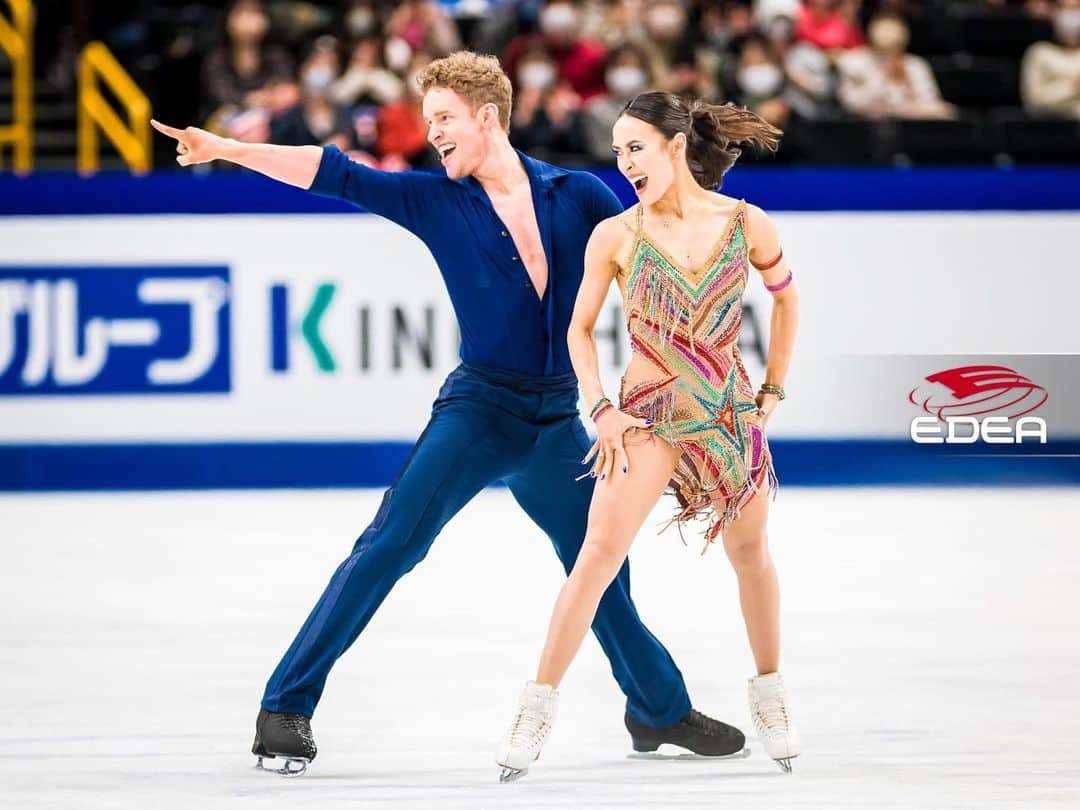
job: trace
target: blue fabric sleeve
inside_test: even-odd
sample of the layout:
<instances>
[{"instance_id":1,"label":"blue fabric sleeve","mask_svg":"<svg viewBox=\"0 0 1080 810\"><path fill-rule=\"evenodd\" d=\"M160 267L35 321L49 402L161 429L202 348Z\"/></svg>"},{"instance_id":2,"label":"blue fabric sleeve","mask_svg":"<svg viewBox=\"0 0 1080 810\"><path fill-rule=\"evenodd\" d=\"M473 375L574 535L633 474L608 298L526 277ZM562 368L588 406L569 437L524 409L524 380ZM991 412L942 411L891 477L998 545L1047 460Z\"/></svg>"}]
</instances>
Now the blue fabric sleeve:
<instances>
[{"instance_id":1,"label":"blue fabric sleeve","mask_svg":"<svg viewBox=\"0 0 1080 810\"><path fill-rule=\"evenodd\" d=\"M388 219L419 235L425 226L425 212L439 199L440 179L437 175L414 171L388 172L371 168L351 160L335 146L324 147L319 169L309 190L315 194L342 199Z\"/></svg>"},{"instance_id":2,"label":"blue fabric sleeve","mask_svg":"<svg viewBox=\"0 0 1080 810\"><path fill-rule=\"evenodd\" d=\"M604 220L622 213L626 208L616 195L604 182L594 175L587 173L583 173L588 186L594 225Z\"/></svg>"}]
</instances>

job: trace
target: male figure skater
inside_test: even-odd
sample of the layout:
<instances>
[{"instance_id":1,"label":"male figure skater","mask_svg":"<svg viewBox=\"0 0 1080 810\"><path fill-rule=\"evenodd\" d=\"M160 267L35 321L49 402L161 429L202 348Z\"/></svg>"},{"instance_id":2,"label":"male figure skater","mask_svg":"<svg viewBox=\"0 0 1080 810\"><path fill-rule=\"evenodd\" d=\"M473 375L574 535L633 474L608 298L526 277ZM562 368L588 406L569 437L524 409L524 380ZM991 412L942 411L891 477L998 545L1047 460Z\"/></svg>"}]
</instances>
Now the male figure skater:
<instances>
[{"instance_id":1,"label":"male figure skater","mask_svg":"<svg viewBox=\"0 0 1080 810\"><path fill-rule=\"evenodd\" d=\"M450 295L462 334L462 364L445 379L430 420L372 521L339 568L268 682L257 721L253 753L261 759L283 757L285 775L302 774L317 752L309 724L333 663L353 643L398 579L421 561L444 524L481 490L501 478L530 518L548 534L565 569L570 571L583 541L594 481L578 479L590 443L578 416L578 391L565 337L582 276L585 245L596 223L623 210L616 197L601 181L588 173L565 170L515 152L508 139L512 86L495 58L461 51L429 64L418 77L430 144L439 152L446 176L421 172L384 173L352 162L334 147L240 144L195 128L179 130L154 122L155 129L177 140L178 162L182 167L221 158L315 193L345 199L400 225L420 237L433 254ZM625 564L602 600L592 627L627 699L625 719L635 751L655 751L666 742L709 757L743 752L743 732L693 710L681 674L667 651L643 625L630 598L629 566Z\"/></svg>"}]
</instances>

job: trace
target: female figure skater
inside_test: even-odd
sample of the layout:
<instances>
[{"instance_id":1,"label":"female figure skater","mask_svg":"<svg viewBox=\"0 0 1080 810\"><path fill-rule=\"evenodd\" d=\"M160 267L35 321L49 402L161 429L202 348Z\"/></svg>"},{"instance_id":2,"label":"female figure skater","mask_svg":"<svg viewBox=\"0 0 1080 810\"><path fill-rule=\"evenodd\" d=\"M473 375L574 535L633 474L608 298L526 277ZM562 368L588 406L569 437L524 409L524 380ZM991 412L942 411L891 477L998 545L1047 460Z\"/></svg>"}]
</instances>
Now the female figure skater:
<instances>
[{"instance_id":1,"label":"female figure skater","mask_svg":"<svg viewBox=\"0 0 1080 810\"><path fill-rule=\"evenodd\" d=\"M727 104L689 103L670 93L647 91L629 102L612 130L619 170L634 187L640 203L596 225L586 249L585 271L568 334L572 363L600 435L584 462L594 459L591 475L597 477L584 545L555 605L536 678L526 684L514 721L495 752L504 782L522 775L539 755L555 717L559 686L591 623L602 594L625 563L631 542L670 481L680 504L675 522L707 518L706 547L719 536L737 575L742 610L758 674L748 681L751 717L769 755L787 772L800 749L779 673L779 590L765 535L769 496L777 485L763 428L780 399L793 348L798 314L797 297L774 225L761 209L714 192L740 153L737 143L776 149L781 132L754 114ZM633 353L621 387L618 409L605 397L600 380L593 329L613 279L622 292ZM766 380L755 396L738 351L742 296L753 265L774 297ZM641 736L641 752L659 747Z\"/></svg>"}]
</instances>

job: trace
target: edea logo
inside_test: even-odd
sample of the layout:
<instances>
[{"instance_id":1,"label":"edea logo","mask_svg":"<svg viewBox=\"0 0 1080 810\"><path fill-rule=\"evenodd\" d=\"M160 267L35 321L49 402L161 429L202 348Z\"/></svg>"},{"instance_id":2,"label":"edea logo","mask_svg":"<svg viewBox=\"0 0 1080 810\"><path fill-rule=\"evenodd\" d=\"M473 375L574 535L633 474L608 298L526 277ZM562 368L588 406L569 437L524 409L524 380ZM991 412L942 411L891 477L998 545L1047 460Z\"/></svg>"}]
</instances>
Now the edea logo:
<instances>
[{"instance_id":1,"label":"edea logo","mask_svg":"<svg viewBox=\"0 0 1080 810\"><path fill-rule=\"evenodd\" d=\"M1029 415L1047 402L1048 394L1044 388L1011 368L997 365L973 365L944 370L928 376L909 393L909 401L929 415L914 418L909 428L912 441L922 444L971 444L980 441L990 444L1017 444L1029 439L1044 444L1048 441L1045 419Z\"/></svg>"}]
</instances>

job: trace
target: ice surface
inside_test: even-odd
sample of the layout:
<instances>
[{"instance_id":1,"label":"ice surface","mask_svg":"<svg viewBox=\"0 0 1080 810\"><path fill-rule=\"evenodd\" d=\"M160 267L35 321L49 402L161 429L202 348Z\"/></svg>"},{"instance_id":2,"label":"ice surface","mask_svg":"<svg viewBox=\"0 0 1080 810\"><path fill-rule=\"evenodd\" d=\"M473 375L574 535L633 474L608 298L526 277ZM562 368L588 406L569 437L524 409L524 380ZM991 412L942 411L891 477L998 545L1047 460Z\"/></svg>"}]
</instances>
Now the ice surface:
<instances>
[{"instance_id":1,"label":"ice surface","mask_svg":"<svg viewBox=\"0 0 1080 810\"><path fill-rule=\"evenodd\" d=\"M562 571L542 534L519 512L506 490L485 492L450 524L425 561L399 584L356 645L338 663L313 723L320 752L308 775L295 781L255 772L249 748L262 685L328 579L378 505L379 493L367 491L0 496L0 805L12 808L461 808L914 808L1080 806L1080 493L1076 490L783 490L773 508L770 536L784 595L784 672L806 751L786 778L753 741L753 757L733 762L643 762L629 759L620 693L591 637L563 685L560 719L540 764L521 782L499 786L492 754L525 679L531 678ZM719 547L700 558L696 539L685 549L673 530L656 537L654 528L673 507L665 500L637 541L631 560L638 609L680 663L697 708L748 729L744 679L753 673L731 572Z\"/></svg>"}]
</instances>

